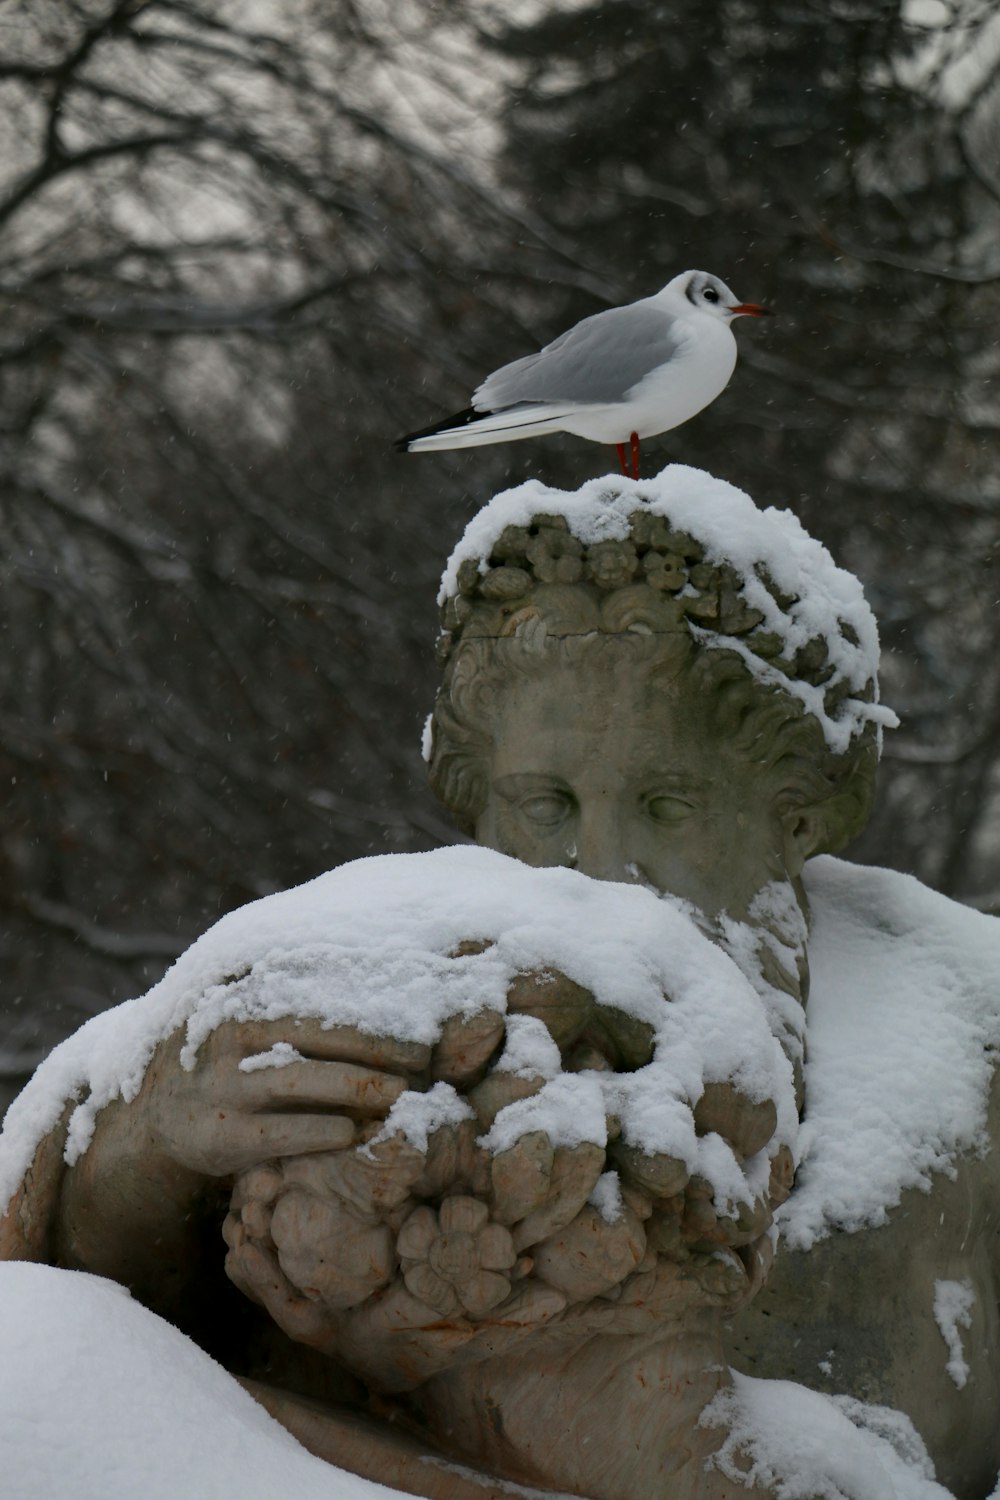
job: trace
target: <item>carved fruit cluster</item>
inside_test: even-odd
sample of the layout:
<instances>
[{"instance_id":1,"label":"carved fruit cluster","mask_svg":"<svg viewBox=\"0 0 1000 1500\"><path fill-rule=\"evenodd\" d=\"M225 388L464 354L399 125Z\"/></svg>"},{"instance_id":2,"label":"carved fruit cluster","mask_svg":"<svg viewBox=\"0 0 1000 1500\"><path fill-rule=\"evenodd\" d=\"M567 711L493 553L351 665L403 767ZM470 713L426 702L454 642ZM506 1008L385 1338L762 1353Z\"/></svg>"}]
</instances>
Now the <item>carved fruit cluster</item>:
<instances>
[{"instance_id":1,"label":"carved fruit cluster","mask_svg":"<svg viewBox=\"0 0 1000 1500\"><path fill-rule=\"evenodd\" d=\"M532 1130L496 1154L481 1143L502 1109L541 1090L546 1080L506 1071L495 1064L504 1022L495 1012L463 1019L434 1050L428 1077L413 1078L415 1088L446 1075L470 1106L471 1118L434 1129L422 1150L400 1135L384 1136L378 1121L357 1125L352 1146L257 1165L237 1178L224 1231L229 1276L251 1297L262 1302L290 1335L334 1353L358 1371L375 1369L364 1350L378 1337L396 1338L400 1329L464 1328L466 1338L488 1327L522 1327L596 1300L622 1308L627 1285L639 1319L664 1261L675 1267L685 1296L738 1303L759 1275L772 1206L785 1196L790 1180L788 1154L778 1156L769 1195L727 1219L716 1212L711 1185L670 1156L646 1154L624 1141L618 1119L608 1117L608 1145L555 1146L543 1131ZM644 1067L653 1055L653 1033L646 1024L597 1003L589 992L556 971L519 974L508 987L507 1015L530 1015L543 1023L559 1050L564 1069L627 1072ZM709 1084L694 1111L696 1130L723 1136L741 1161L759 1152L774 1134L774 1104L749 1100L728 1083ZM597 1183L610 1168L616 1175L618 1204L611 1213ZM483 950L484 943L467 943L454 953L457 959Z\"/></svg>"},{"instance_id":2,"label":"carved fruit cluster","mask_svg":"<svg viewBox=\"0 0 1000 1500\"><path fill-rule=\"evenodd\" d=\"M747 602L739 574L732 566L706 562L703 546L690 534L672 529L663 517L639 510L630 517L628 537L585 544L572 534L565 516L540 514L527 526L506 526L486 559L467 558L458 566L457 591L443 603L438 653L445 663L463 634L513 634L539 588L551 585L575 585L592 593L600 611L600 628L615 630L615 611L608 596L628 590L629 620L644 610L654 628L668 629L686 621L720 635L741 638L752 653L786 676L823 689L826 711L831 714L853 690L836 676L825 639L817 635L786 657L783 635L763 628L764 615ZM781 611L786 612L799 600L782 592L765 572L757 576ZM847 621L840 624L846 640L857 645L857 638ZM872 696L873 684L867 691L857 696Z\"/></svg>"}]
</instances>

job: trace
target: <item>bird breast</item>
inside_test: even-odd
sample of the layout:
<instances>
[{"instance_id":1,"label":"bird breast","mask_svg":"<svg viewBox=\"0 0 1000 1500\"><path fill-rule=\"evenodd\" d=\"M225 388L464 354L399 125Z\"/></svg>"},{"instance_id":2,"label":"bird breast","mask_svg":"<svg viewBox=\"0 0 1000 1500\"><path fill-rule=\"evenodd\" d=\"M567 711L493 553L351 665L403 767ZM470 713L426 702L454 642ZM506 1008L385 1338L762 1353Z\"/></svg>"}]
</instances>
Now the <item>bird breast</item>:
<instances>
[{"instance_id":1,"label":"bird breast","mask_svg":"<svg viewBox=\"0 0 1000 1500\"><path fill-rule=\"evenodd\" d=\"M585 406L560 420L561 429L593 441L613 444L627 442L632 431L642 438L654 436L680 426L717 398L723 392L736 366L737 346L730 326L715 318L697 316L684 320L686 337L676 346L671 359L651 371L627 391L622 401L605 405Z\"/></svg>"},{"instance_id":2,"label":"bird breast","mask_svg":"<svg viewBox=\"0 0 1000 1500\"><path fill-rule=\"evenodd\" d=\"M670 361L649 373L626 394L626 405L636 413L636 424L629 431L636 431L640 438L653 436L681 425L714 401L724 390L734 371L737 355L736 341L730 326L712 317L691 319L689 336Z\"/></svg>"}]
</instances>

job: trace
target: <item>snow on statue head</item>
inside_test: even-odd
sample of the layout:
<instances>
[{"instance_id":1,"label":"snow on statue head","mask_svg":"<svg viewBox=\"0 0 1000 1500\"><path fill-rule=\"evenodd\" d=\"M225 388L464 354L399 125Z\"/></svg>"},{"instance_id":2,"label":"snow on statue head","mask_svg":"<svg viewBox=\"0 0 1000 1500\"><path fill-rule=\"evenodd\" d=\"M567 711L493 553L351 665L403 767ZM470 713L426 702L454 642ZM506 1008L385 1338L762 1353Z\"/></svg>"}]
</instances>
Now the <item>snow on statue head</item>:
<instances>
[{"instance_id":1,"label":"snow on statue head","mask_svg":"<svg viewBox=\"0 0 1000 1500\"><path fill-rule=\"evenodd\" d=\"M790 513L758 509L744 493L700 471L672 465L643 485L601 478L569 494L531 482L495 498L469 525L442 582L444 676L425 745L433 786L460 826L484 843L534 864L568 864L598 877L636 881L689 898L705 911L742 915L763 883L797 873L805 857L839 849L862 830L870 809L882 727L896 721L878 702L876 625L856 577L840 569Z\"/></svg>"}]
</instances>

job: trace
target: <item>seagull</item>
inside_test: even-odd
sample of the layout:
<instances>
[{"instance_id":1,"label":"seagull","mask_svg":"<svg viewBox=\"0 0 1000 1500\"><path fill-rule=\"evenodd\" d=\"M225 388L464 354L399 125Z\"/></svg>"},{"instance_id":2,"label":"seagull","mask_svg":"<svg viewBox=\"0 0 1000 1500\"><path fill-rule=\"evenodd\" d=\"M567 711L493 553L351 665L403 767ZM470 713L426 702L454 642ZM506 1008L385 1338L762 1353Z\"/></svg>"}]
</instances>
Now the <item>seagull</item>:
<instances>
[{"instance_id":1,"label":"seagull","mask_svg":"<svg viewBox=\"0 0 1000 1500\"><path fill-rule=\"evenodd\" d=\"M739 301L723 281L709 272L683 271L655 295L587 317L537 352L505 365L488 376L474 392L470 408L396 441L398 451L423 452L507 442L560 431L615 446L623 475L639 479L640 440L669 431L690 419L722 394L735 368L737 348L731 325L736 317L770 315L768 308ZM626 458L626 442L630 445L631 475Z\"/></svg>"}]
</instances>

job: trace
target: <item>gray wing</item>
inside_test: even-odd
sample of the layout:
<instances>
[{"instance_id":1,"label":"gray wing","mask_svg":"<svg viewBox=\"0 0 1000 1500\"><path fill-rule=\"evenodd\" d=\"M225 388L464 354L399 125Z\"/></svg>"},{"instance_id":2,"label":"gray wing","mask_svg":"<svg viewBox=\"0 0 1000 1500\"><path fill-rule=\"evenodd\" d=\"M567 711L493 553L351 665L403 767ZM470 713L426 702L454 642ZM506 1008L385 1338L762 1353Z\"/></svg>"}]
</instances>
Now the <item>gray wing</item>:
<instances>
[{"instance_id":1,"label":"gray wing","mask_svg":"<svg viewBox=\"0 0 1000 1500\"><path fill-rule=\"evenodd\" d=\"M520 402L533 401L561 403L604 404L620 402L643 377L677 355L690 337L684 321L645 300L588 317L538 352L514 361L491 374L472 395L473 406L480 411L494 411Z\"/></svg>"}]
</instances>

